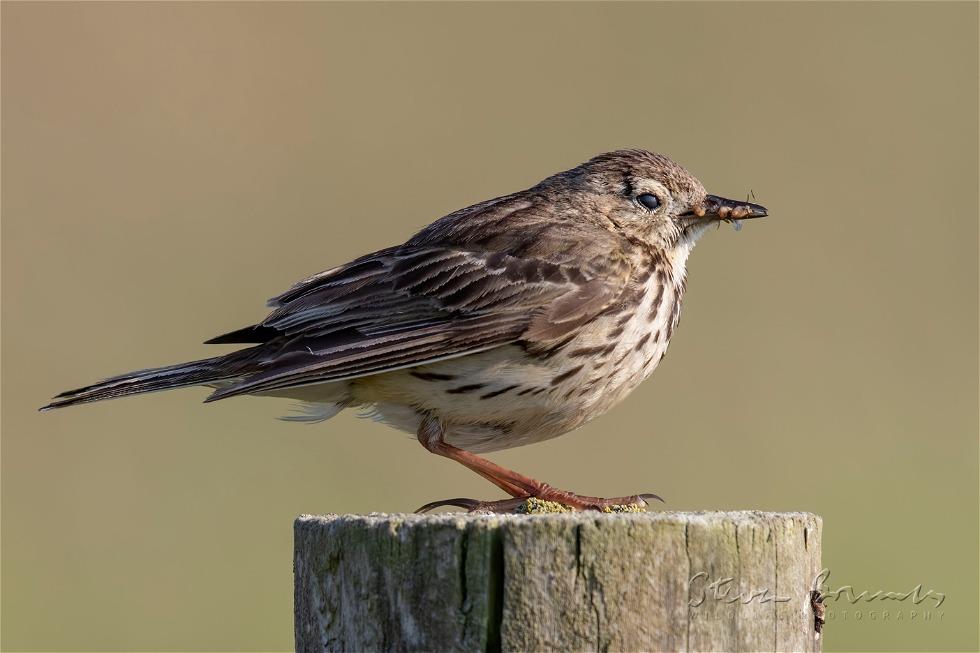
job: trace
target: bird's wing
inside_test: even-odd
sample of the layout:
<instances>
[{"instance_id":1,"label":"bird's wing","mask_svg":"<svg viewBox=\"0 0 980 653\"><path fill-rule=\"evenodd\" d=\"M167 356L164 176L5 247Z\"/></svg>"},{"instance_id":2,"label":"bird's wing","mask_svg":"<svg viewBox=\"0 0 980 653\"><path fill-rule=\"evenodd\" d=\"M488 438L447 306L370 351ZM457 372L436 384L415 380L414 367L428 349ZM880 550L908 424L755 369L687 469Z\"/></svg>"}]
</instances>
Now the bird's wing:
<instances>
[{"instance_id":1,"label":"bird's wing","mask_svg":"<svg viewBox=\"0 0 980 653\"><path fill-rule=\"evenodd\" d=\"M480 251L450 246L409 245L383 250L307 279L271 301L275 309L262 323L215 339L211 342L261 342L267 353L257 371L236 384L216 391L208 400L293 386L340 380L425 364L481 351L519 340L543 342L561 338L596 316L615 301L627 284L631 267L623 254L596 245L598 238L583 249L588 253L578 264L558 263L496 251Z\"/></svg>"}]
</instances>

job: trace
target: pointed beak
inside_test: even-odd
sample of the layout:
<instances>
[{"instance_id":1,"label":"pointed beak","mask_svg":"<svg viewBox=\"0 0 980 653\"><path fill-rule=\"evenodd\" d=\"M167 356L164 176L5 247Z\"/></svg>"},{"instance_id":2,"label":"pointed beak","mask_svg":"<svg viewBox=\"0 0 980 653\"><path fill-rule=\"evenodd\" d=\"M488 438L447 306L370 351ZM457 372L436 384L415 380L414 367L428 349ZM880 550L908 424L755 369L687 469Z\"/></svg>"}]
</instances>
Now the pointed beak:
<instances>
[{"instance_id":1,"label":"pointed beak","mask_svg":"<svg viewBox=\"0 0 980 653\"><path fill-rule=\"evenodd\" d=\"M696 207L692 212L699 217L710 217L722 220L740 220L764 217L768 215L767 209L763 206L757 204L729 199L713 195L707 195L700 207Z\"/></svg>"}]
</instances>

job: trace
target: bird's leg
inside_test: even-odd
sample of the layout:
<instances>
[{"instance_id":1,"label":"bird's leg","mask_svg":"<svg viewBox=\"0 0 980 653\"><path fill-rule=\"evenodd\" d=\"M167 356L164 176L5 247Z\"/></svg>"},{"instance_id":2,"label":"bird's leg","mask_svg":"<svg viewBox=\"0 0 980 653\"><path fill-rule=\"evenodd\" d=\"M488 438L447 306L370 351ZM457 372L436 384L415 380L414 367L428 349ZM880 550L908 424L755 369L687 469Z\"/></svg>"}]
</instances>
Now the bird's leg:
<instances>
[{"instance_id":1,"label":"bird's leg","mask_svg":"<svg viewBox=\"0 0 980 653\"><path fill-rule=\"evenodd\" d=\"M541 484L535 480L502 467L475 454L446 443L443 438L443 429L437 420L431 417L425 417L420 425L417 436L419 441L428 451L457 461L499 487L513 497L525 498L531 495L531 490Z\"/></svg>"},{"instance_id":2,"label":"bird's leg","mask_svg":"<svg viewBox=\"0 0 980 653\"><path fill-rule=\"evenodd\" d=\"M417 512L425 512L433 508L445 505L459 506L471 511L485 510L495 512L511 512L531 498L555 502L576 510L602 510L611 506L630 505L646 505L648 499L663 500L655 494L643 494L613 498L604 498L581 495L554 488L547 484L505 468L475 454L446 443L443 438L443 430L437 419L426 416L420 425L417 436L420 442L428 451L457 461L507 492L512 498L499 501L480 501L472 499L459 498L433 502L421 507Z\"/></svg>"}]
</instances>

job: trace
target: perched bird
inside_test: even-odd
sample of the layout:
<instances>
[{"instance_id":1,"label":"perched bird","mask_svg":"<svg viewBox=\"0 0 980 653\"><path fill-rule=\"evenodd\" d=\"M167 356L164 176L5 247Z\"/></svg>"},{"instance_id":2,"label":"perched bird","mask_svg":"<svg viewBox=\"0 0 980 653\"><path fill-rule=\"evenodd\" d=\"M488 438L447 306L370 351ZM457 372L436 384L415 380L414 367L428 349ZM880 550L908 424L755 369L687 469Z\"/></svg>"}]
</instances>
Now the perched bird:
<instances>
[{"instance_id":1,"label":"perched bird","mask_svg":"<svg viewBox=\"0 0 980 653\"><path fill-rule=\"evenodd\" d=\"M668 157L643 150L624 150L603 154L519 192L476 204L438 219L403 244L381 250L307 278L268 302L274 311L263 321L207 341L252 345L234 352L198 361L130 373L58 395L43 410L183 386L205 385L216 389L205 401L248 395L287 397L306 401L302 421L323 421L347 407L364 407L378 419L413 434L431 452L460 462L511 495L503 501L452 499L423 506L454 505L473 510L510 511L531 497L561 503L573 509L599 509L618 504L642 504L656 495L637 495L607 499L573 494L508 470L476 455L549 439L573 430L611 408L653 372L664 355L679 318L688 257L696 241L714 223L767 216L764 206L708 195L699 180Z\"/></svg>"}]
</instances>

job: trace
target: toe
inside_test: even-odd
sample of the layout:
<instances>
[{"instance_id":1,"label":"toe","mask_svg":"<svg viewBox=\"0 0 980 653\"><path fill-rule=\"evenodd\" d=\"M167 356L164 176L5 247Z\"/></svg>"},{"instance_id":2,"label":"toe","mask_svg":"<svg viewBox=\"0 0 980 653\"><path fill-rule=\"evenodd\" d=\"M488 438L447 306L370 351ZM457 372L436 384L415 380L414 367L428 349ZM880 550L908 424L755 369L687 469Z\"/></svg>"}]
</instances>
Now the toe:
<instances>
[{"instance_id":1,"label":"toe","mask_svg":"<svg viewBox=\"0 0 980 653\"><path fill-rule=\"evenodd\" d=\"M511 513L515 511L527 501L529 497L524 496L496 501L483 501L465 498L456 498L437 501L426 504L415 511L418 514L427 512L435 508L446 506L454 506L463 508L468 512Z\"/></svg>"}]
</instances>

